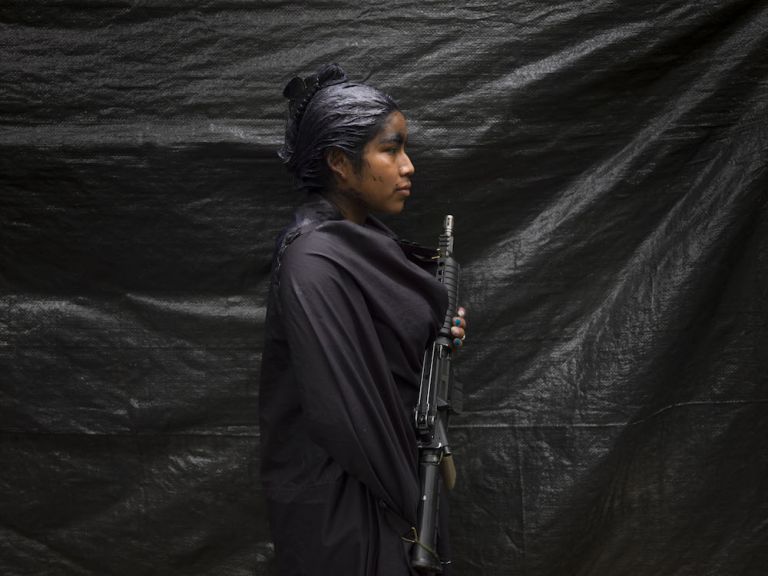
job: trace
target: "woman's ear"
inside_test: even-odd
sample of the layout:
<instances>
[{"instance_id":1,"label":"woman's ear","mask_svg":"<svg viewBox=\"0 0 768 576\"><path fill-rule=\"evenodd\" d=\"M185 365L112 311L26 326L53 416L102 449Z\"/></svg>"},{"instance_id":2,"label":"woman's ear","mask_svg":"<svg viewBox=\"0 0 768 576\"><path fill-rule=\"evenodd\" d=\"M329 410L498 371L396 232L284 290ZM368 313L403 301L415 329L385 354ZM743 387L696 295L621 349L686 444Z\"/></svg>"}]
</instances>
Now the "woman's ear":
<instances>
[{"instance_id":1,"label":"woman's ear","mask_svg":"<svg viewBox=\"0 0 768 576\"><path fill-rule=\"evenodd\" d=\"M326 151L325 157L326 163L337 181L344 182L349 181L353 167L349 158L341 149L333 147Z\"/></svg>"}]
</instances>

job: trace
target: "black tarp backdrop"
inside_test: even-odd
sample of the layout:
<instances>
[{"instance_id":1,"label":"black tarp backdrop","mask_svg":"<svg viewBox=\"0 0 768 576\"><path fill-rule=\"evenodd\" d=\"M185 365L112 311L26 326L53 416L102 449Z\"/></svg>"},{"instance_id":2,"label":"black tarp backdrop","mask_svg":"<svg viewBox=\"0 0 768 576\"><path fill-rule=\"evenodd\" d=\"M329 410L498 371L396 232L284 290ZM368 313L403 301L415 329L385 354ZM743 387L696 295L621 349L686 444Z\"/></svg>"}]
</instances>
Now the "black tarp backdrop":
<instances>
[{"instance_id":1,"label":"black tarp backdrop","mask_svg":"<svg viewBox=\"0 0 768 576\"><path fill-rule=\"evenodd\" d=\"M0 572L4 575L267 575L273 557L258 482L257 389L265 292L272 239L296 202L274 151L281 142L285 81L331 60L397 96L410 121L416 187L406 215L387 222L406 238L431 243L446 212L457 218L457 252L464 265L463 299L471 313L471 331L458 367L468 395L453 436L461 473L452 511L457 575L759 575L768 567L768 414L766 296L768 289L768 225L766 221L768 66L768 5L757 1L598 2L388 2L134 2L130 1L0 3L0 401Z\"/></svg>"}]
</instances>

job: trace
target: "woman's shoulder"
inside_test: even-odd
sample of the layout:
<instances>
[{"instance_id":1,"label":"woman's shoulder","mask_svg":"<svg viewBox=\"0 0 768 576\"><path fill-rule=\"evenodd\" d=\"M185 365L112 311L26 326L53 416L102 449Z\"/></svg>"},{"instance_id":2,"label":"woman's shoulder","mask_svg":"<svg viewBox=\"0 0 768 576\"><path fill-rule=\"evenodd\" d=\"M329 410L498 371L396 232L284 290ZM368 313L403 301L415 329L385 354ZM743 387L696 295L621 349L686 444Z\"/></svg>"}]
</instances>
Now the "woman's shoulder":
<instances>
[{"instance_id":1,"label":"woman's shoulder","mask_svg":"<svg viewBox=\"0 0 768 576\"><path fill-rule=\"evenodd\" d=\"M391 258L400 250L394 239L371 229L347 220L342 219L315 222L303 227L299 227L290 237L285 252L285 257L295 261L299 260L318 259L335 264L344 268L354 268L373 261Z\"/></svg>"},{"instance_id":2,"label":"woman's shoulder","mask_svg":"<svg viewBox=\"0 0 768 576\"><path fill-rule=\"evenodd\" d=\"M388 228L371 216L363 226L344 218L335 205L324 197L318 195L310 198L295 211L292 221L281 234L282 243L291 246L290 252L323 255L335 254L341 256L362 252L375 256L376 252L389 250L396 246L397 238Z\"/></svg>"}]
</instances>

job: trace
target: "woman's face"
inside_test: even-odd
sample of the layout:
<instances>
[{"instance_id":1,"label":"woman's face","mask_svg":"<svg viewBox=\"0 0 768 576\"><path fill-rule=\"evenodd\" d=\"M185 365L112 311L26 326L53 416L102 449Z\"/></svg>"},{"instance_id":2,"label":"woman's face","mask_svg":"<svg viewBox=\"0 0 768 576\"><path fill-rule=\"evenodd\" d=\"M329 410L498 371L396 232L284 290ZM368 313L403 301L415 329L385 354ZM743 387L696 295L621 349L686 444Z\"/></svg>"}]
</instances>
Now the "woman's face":
<instances>
[{"instance_id":1,"label":"woman's face","mask_svg":"<svg viewBox=\"0 0 768 576\"><path fill-rule=\"evenodd\" d=\"M367 211L390 214L396 214L402 212L406 200L410 195L411 183L410 179L415 170L405 150L408 135L406 119L401 112L395 111L388 116L380 131L364 146L361 170L351 172L348 185L361 207Z\"/></svg>"}]
</instances>

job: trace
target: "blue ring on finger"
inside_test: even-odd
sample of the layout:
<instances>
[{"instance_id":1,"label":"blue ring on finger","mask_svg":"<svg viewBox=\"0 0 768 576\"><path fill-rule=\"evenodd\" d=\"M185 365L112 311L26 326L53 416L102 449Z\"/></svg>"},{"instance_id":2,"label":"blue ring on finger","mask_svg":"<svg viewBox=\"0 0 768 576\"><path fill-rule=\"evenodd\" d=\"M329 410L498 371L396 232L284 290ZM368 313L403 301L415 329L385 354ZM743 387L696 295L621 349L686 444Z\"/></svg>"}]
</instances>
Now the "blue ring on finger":
<instances>
[{"instance_id":1,"label":"blue ring on finger","mask_svg":"<svg viewBox=\"0 0 768 576\"><path fill-rule=\"evenodd\" d=\"M458 327L461 326L461 320L460 318L456 318L454 321L454 325Z\"/></svg>"},{"instance_id":2,"label":"blue ring on finger","mask_svg":"<svg viewBox=\"0 0 768 576\"><path fill-rule=\"evenodd\" d=\"M457 347L458 347L462 344L462 340L459 338L455 338L453 341L454 346Z\"/></svg>"}]
</instances>

